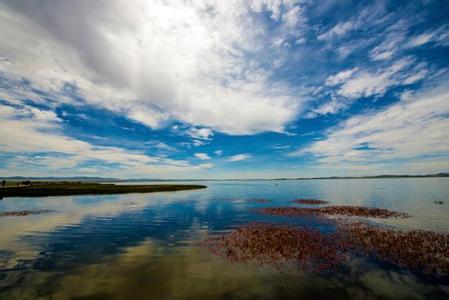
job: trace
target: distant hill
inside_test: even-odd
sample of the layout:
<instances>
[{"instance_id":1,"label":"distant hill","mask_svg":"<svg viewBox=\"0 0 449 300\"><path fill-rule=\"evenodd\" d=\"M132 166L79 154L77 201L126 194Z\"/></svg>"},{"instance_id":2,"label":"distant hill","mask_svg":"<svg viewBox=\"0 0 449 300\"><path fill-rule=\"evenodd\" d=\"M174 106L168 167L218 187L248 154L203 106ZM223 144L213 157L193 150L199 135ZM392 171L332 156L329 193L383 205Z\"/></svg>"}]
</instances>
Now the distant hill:
<instances>
[{"instance_id":1,"label":"distant hill","mask_svg":"<svg viewBox=\"0 0 449 300\"><path fill-rule=\"evenodd\" d=\"M371 179L394 178L422 178L445 177L449 177L449 173L439 173L435 174L415 175L390 175L386 174L382 175L364 176L345 176L315 177L284 178L264 179L257 178L251 179L239 179L235 178L223 179L171 179L149 178L124 179L109 177L93 177L85 176L63 177L32 177L20 176L0 177L1 180L14 181L24 181L28 180L33 181L71 181L75 182L79 181L86 182L118 182L122 181L133 182L170 181L213 181L236 180L242 181L261 180L312 180L351 179Z\"/></svg>"},{"instance_id":2,"label":"distant hill","mask_svg":"<svg viewBox=\"0 0 449 300\"><path fill-rule=\"evenodd\" d=\"M12 176L10 177L0 177L0 179L4 180L15 181L27 181L25 180L34 181L73 181L94 182L108 182L121 181L121 180L116 178L98 177L81 176L69 177L36 177L16 176Z\"/></svg>"},{"instance_id":3,"label":"distant hill","mask_svg":"<svg viewBox=\"0 0 449 300\"><path fill-rule=\"evenodd\" d=\"M296 178L296 180L301 180L322 179L372 179L393 178L423 178L444 177L449 177L449 173L437 173L437 174L415 175L385 175L363 176L351 176L343 177L345 176L339 177L340 176L325 177L321 177L301 178Z\"/></svg>"}]
</instances>

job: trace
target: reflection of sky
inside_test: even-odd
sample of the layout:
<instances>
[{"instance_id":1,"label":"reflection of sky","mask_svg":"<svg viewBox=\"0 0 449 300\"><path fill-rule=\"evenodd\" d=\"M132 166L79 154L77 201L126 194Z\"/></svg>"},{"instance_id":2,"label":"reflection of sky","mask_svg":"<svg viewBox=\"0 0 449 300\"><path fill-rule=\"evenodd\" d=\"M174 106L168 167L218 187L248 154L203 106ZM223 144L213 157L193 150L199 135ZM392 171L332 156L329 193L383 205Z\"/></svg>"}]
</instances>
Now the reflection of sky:
<instances>
[{"instance_id":1,"label":"reflection of sky","mask_svg":"<svg viewBox=\"0 0 449 300\"><path fill-rule=\"evenodd\" d=\"M0 238L0 268L31 269L35 272L50 271L68 272L82 266L86 267L111 256L120 255L148 241L157 241L161 255L168 255L172 249L194 244L205 234L222 232L243 223L256 220L269 221L287 221L302 224L315 221L310 219L280 218L258 215L251 212L252 208L276 205L293 205L288 201L298 198L315 198L327 200L334 204L362 205L387 208L409 213L414 217L404 220L377 220L377 222L384 222L410 228L432 229L449 232L448 205L435 205L433 201L449 199L448 179L396 179L392 180L344 180L253 182L207 182L208 188L204 190L168 193L34 198L7 198L0 203L0 210L5 211L40 208L45 209L55 209L54 213L22 217L8 217L0 218L1 233ZM244 200L257 198L269 198L274 203L255 203ZM322 229L326 229L326 224L315 224Z\"/></svg>"},{"instance_id":2,"label":"reflection of sky","mask_svg":"<svg viewBox=\"0 0 449 300\"><path fill-rule=\"evenodd\" d=\"M12 299L20 297L33 299L40 295L50 294L57 299L76 299L83 296L98 299L109 299L113 296L117 299L225 299L232 296L236 299L310 299L314 297L322 298L332 295L332 299L376 299L383 298L420 299L430 296L434 299L444 298L444 287L429 285L410 274L391 270L380 269L374 265L357 259L353 260L337 277L331 274L306 273L295 268L287 272L279 272L273 268L230 263L210 255L201 248L189 246L177 247L169 251L156 240L145 239L139 244L125 248L120 254L107 257L90 264L82 265L66 273L42 272L31 274L27 281L28 287L35 287L39 288L15 289L7 291L6 296Z\"/></svg>"}]
</instances>

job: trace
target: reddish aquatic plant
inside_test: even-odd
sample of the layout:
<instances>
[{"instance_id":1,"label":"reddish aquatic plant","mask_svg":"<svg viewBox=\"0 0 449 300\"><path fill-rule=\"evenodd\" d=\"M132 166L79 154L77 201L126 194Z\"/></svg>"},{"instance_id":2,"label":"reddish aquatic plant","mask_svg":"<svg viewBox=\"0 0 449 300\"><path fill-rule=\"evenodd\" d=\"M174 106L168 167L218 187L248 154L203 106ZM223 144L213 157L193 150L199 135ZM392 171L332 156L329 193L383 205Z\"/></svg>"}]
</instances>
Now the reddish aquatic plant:
<instances>
[{"instance_id":1,"label":"reddish aquatic plant","mask_svg":"<svg viewBox=\"0 0 449 300\"><path fill-rule=\"evenodd\" d=\"M28 210L16 211L12 211L0 212L0 217L17 216L15 217L21 216L25 216L53 212L53 210L47 209L36 209L34 210Z\"/></svg>"},{"instance_id":2,"label":"reddish aquatic plant","mask_svg":"<svg viewBox=\"0 0 449 300\"><path fill-rule=\"evenodd\" d=\"M234 262L244 262L251 261L262 264L273 264L278 265L287 262L295 262L304 267L312 267L318 270L329 269L337 266L346 258L339 251L338 243L334 240L332 235L325 235L316 230L305 228L298 228L290 226L266 223L252 223L242 226L227 234L205 240L203 245L213 253Z\"/></svg>"},{"instance_id":3,"label":"reddish aquatic plant","mask_svg":"<svg viewBox=\"0 0 449 300\"><path fill-rule=\"evenodd\" d=\"M387 218L393 217L400 218L404 218L409 217L407 214L399 212L387 210L388 209L373 208L358 206L329 206L325 207L311 208L287 207L281 207L261 208L256 210L256 212L264 214L282 216L316 216L333 215L356 216L364 217Z\"/></svg>"},{"instance_id":4,"label":"reddish aquatic plant","mask_svg":"<svg viewBox=\"0 0 449 300\"><path fill-rule=\"evenodd\" d=\"M431 231L414 231L404 232L359 222L338 222L337 231L331 234L324 234L317 230L308 228L266 223L252 223L242 226L227 234L207 239L202 244L212 253L225 258L233 262L247 262L251 261L263 264L270 264L279 266L287 262L295 262L300 267L310 268L317 271L335 268L348 259L353 255L369 257L396 265L401 268L431 274L449 276L449 234L438 233Z\"/></svg>"},{"instance_id":5,"label":"reddish aquatic plant","mask_svg":"<svg viewBox=\"0 0 449 300\"><path fill-rule=\"evenodd\" d=\"M355 250L357 253L394 264L402 268L413 270L419 270L427 273L449 275L449 234L438 233L431 231L413 231L403 232L391 229L368 225L363 223L344 223L339 225L339 234L343 243L348 250Z\"/></svg>"},{"instance_id":6,"label":"reddish aquatic plant","mask_svg":"<svg viewBox=\"0 0 449 300\"><path fill-rule=\"evenodd\" d=\"M328 202L329 201L314 199L297 199L290 202L293 202L291 203L302 204L314 205L327 204Z\"/></svg>"}]
</instances>

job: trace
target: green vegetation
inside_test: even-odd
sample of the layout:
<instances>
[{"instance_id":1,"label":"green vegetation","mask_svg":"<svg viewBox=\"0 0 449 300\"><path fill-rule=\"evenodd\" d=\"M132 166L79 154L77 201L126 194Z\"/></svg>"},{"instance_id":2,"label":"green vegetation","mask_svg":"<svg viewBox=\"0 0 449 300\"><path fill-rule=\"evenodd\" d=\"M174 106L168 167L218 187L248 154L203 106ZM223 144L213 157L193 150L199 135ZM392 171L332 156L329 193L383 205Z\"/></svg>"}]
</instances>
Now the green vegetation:
<instances>
[{"instance_id":1,"label":"green vegetation","mask_svg":"<svg viewBox=\"0 0 449 300\"><path fill-rule=\"evenodd\" d=\"M6 185L6 187L0 188L0 197L33 197L50 196L73 195L79 195L112 194L139 193L146 193L171 191L190 190L194 189L207 188L203 185L180 185L176 184L158 185L122 185L108 184L73 182L27 182L27 184L17 183L14 185Z\"/></svg>"}]
</instances>

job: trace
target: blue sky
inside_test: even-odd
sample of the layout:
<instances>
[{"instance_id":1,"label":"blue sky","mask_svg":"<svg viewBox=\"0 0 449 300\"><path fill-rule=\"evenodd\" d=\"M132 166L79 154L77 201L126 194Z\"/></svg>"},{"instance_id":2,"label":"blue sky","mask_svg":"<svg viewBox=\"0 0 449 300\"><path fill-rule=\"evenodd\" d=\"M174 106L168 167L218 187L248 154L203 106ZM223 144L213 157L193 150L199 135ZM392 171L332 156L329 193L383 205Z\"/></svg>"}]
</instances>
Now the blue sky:
<instances>
[{"instance_id":1,"label":"blue sky","mask_svg":"<svg viewBox=\"0 0 449 300\"><path fill-rule=\"evenodd\" d=\"M97 176L131 178L251 178L296 177L448 172L449 167L449 7L446 1L289 1L263 0L237 1L42 1L0 0L0 176Z\"/></svg>"}]
</instances>

